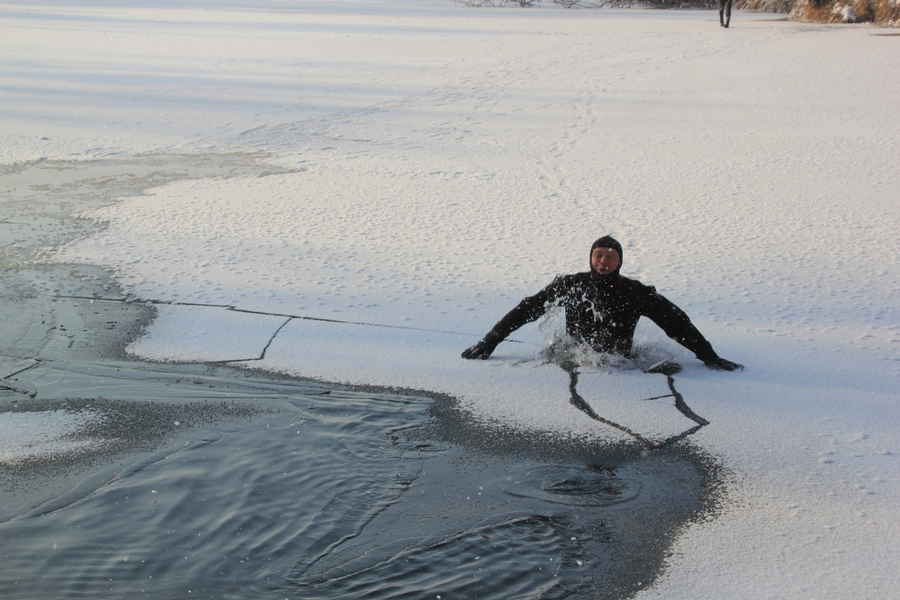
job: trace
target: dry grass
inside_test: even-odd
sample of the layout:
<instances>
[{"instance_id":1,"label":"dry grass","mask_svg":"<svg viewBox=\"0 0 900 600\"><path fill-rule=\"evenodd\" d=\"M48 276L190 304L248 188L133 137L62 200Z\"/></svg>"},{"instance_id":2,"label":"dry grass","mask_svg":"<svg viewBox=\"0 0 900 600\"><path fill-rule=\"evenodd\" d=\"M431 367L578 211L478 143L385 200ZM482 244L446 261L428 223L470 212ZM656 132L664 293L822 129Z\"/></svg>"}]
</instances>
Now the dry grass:
<instances>
[{"instance_id":1,"label":"dry grass","mask_svg":"<svg viewBox=\"0 0 900 600\"><path fill-rule=\"evenodd\" d=\"M875 2L874 17L874 22L882 24L889 24L895 26L900 26L900 1L896 0L878 0Z\"/></svg>"},{"instance_id":2,"label":"dry grass","mask_svg":"<svg viewBox=\"0 0 900 600\"><path fill-rule=\"evenodd\" d=\"M849 22L873 22L881 25L900 26L900 0L798 0L790 12L792 18L803 21L832 23Z\"/></svg>"}]
</instances>

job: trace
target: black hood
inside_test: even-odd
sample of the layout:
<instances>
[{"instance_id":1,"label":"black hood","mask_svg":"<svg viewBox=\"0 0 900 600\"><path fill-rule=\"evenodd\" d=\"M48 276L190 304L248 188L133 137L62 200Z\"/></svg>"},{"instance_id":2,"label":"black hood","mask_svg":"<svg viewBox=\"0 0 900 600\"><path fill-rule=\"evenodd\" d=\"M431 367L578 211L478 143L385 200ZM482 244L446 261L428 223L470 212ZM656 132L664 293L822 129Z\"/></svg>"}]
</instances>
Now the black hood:
<instances>
[{"instance_id":1,"label":"black hood","mask_svg":"<svg viewBox=\"0 0 900 600\"><path fill-rule=\"evenodd\" d=\"M620 243L611 236L607 235L596 240L592 245L589 254L589 269L592 275L596 277L608 278L618 276L620 270L624 259L622 247ZM608 248L616 250L618 252L620 259L620 265L614 272L607 275L600 275L595 273L591 264L590 257L594 249L599 247Z\"/></svg>"}]
</instances>

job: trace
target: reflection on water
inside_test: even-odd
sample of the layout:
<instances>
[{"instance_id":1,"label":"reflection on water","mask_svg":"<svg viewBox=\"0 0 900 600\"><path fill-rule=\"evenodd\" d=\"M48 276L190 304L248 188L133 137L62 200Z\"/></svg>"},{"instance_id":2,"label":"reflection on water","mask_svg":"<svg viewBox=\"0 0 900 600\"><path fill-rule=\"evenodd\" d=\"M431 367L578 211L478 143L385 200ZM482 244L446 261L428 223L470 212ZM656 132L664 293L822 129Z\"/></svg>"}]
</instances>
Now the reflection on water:
<instances>
[{"instance_id":1,"label":"reflection on water","mask_svg":"<svg viewBox=\"0 0 900 600\"><path fill-rule=\"evenodd\" d=\"M77 469L79 483L34 506L6 512L0 527L0 597L7 600L83 597L100 598L295 598L623 598L652 581L674 528L700 510L705 476L696 460L674 453L647 454L640 446L597 447L589 441L568 440L537 432L484 428L449 400L280 379L225 368L127 363L70 364L62 377L58 365L39 365L26 373L46 404L65 402L68 394L82 395L67 408L105 412L106 422L81 433L98 438L114 432L116 453L92 466L47 464L28 473L3 466L0 473L3 494L45 477L61 477L60 467ZM82 392L104 389L106 399L84 399ZM35 400L24 399L17 410L26 412Z\"/></svg>"}]
</instances>

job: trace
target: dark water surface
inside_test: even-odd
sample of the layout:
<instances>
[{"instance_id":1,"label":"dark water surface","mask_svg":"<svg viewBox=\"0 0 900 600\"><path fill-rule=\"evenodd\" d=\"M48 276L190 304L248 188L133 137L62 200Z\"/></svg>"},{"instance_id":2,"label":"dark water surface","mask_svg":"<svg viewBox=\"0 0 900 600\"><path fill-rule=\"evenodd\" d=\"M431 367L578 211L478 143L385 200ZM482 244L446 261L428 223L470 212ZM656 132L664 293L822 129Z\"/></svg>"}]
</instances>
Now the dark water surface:
<instances>
[{"instance_id":1,"label":"dark water surface","mask_svg":"<svg viewBox=\"0 0 900 600\"><path fill-rule=\"evenodd\" d=\"M261 381L220 371L203 375L184 370L149 370L84 364L63 380L66 393L95 390L98 379L115 376L103 392L116 400L68 402L70 409L99 411L107 416L87 435L104 437L124 423L135 434L125 460L108 458L110 465L90 473L93 484L64 492L0 524L3 546L0 564L0 595L4 598L127 597L140 592L156 598L274 597L285 576L360 533L373 517L395 502L415 477L418 462L406 456L411 450L388 437L396 428L409 426L411 413L424 411L413 399L328 389L311 383ZM54 459L31 467L32 476L60 470ZM36 370L33 376L51 378L55 373ZM34 402L20 402L20 409L35 409ZM50 404L53 390L41 395Z\"/></svg>"},{"instance_id":2,"label":"dark water surface","mask_svg":"<svg viewBox=\"0 0 900 600\"><path fill-rule=\"evenodd\" d=\"M307 381L279 379L223 367L73 361L38 366L19 376L19 382L41 390L40 399L21 399L13 410L28 411L54 407L105 415L78 435L107 442L105 448L81 457L56 457L0 470L4 490L18 510L4 511L0 531L0 597L11 600L47 598L306 598L623 598L654 579L674 529L702 509L705 476L701 462L676 451L646 453L635 447L593 447L587 442L481 426L449 400L396 392L353 389ZM47 493L45 477L71 483ZM86 397L102 389L103 397Z\"/></svg>"}]
</instances>

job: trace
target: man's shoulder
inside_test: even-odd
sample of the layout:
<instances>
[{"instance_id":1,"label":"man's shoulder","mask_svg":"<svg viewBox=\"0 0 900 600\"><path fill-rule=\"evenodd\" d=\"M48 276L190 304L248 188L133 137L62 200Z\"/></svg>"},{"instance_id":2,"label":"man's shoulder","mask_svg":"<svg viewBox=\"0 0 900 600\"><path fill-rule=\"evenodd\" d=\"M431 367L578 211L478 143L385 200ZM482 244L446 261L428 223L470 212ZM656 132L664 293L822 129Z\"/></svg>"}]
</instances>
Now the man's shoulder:
<instances>
[{"instance_id":1,"label":"man's shoulder","mask_svg":"<svg viewBox=\"0 0 900 600\"><path fill-rule=\"evenodd\" d=\"M657 292L654 286L645 284L637 279L631 278L625 276L619 275L619 284L624 288L633 293L640 294L653 294Z\"/></svg>"},{"instance_id":2,"label":"man's shoulder","mask_svg":"<svg viewBox=\"0 0 900 600\"><path fill-rule=\"evenodd\" d=\"M552 281L540 292L555 297L577 293L577 290L584 289L590 278L590 273L572 273L570 274L560 274L554 277Z\"/></svg>"}]
</instances>

